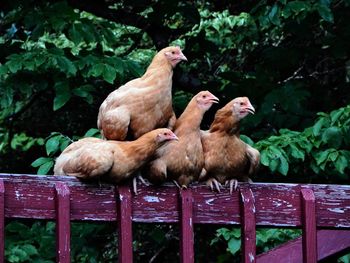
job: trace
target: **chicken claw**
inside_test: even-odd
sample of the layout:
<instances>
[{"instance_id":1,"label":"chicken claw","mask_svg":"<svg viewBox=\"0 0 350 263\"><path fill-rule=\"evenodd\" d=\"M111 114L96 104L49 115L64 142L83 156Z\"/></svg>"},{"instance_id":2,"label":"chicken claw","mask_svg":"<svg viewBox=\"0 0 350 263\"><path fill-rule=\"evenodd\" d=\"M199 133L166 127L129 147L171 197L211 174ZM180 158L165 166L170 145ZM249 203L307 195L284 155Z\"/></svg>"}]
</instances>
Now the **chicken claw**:
<instances>
[{"instance_id":1,"label":"chicken claw","mask_svg":"<svg viewBox=\"0 0 350 263\"><path fill-rule=\"evenodd\" d=\"M173 182L180 190L181 188L177 181L175 180L173 180Z\"/></svg>"},{"instance_id":2,"label":"chicken claw","mask_svg":"<svg viewBox=\"0 0 350 263\"><path fill-rule=\"evenodd\" d=\"M139 178L139 182L140 180L142 184L146 186L150 186L150 184L147 179L143 178L142 175L138 175L137 178L138 180Z\"/></svg>"},{"instance_id":3,"label":"chicken claw","mask_svg":"<svg viewBox=\"0 0 350 263\"><path fill-rule=\"evenodd\" d=\"M232 180L228 180L225 182L225 186L228 186L229 184L230 190L230 194L232 195L233 190L236 191L238 186L238 181L235 179L230 179Z\"/></svg>"},{"instance_id":4,"label":"chicken claw","mask_svg":"<svg viewBox=\"0 0 350 263\"><path fill-rule=\"evenodd\" d=\"M135 195L138 195L137 188L137 184L138 180L143 184L146 186L148 186L151 184L145 180L142 176L143 175L139 174L133 178L133 190Z\"/></svg>"},{"instance_id":5,"label":"chicken claw","mask_svg":"<svg viewBox=\"0 0 350 263\"><path fill-rule=\"evenodd\" d=\"M221 192L220 187L222 187L221 183L219 182L214 178L211 178L207 180L206 184L210 187L212 191L214 191L214 187L215 185L215 189L218 190L216 191L220 193Z\"/></svg>"}]
</instances>

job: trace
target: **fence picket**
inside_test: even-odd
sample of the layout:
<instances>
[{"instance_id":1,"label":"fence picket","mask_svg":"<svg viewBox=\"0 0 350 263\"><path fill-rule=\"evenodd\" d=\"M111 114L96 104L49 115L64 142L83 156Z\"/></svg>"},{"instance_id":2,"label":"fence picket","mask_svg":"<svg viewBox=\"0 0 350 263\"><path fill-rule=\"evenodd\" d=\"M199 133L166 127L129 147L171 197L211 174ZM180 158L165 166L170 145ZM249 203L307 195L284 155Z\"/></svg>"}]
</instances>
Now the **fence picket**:
<instances>
[{"instance_id":1,"label":"fence picket","mask_svg":"<svg viewBox=\"0 0 350 263\"><path fill-rule=\"evenodd\" d=\"M303 258L303 263L313 263L317 262L317 243L316 216L315 199L314 192L310 189L301 189L302 210L303 232L302 236Z\"/></svg>"},{"instance_id":2,"label":"fence picket","mask_svg":"<svg viewBox=\"0 0 350 263\"><path fill-rule=\"evenodd\" d=\"M60 182L56 182L55 186L56 200L56 258L57 262L62 263L70 263L70 192L68 186L64 183Z\"/></svg>"},{"instance_id":3,"label":"fence picket","mask_svg":"<svg viewBox=\"0 0 350 263\"><path fill-rule=\"evenodd\" d=\"M245 187L241 187L240 190L241 219L241 240L242 258L242 262L247 263L251 263L256 262L256 232L255 205L254 196L250 188Z\"/></svg>"},{"instance_id":4,"label":"fence picket","mask_svg":"<svg viewBox=\"0 0 350 263\"><path fill-rule=\"evenodd\" d=\"M133 255L132 232L132 207L130 187L122 185L116 187L117 199L117 207L118 229L118 251L119 261L117 262L124 263L133 263Z\"/></svg>"},{"instance_id":5,"label":"fence picket","mask_svg":"<svg viewBox=\"0 0 350 263\"><path fill-rule=\"evenodd\" d=\"M181 234L180 239L180 261L183 263L194 263L194 245L193 222L193 199L191 190L189 189L184 190L180 189L179 191L180 195L180 201L181 205L180 214L180 230Z\"/></svg>"},{"instance_id":6,"label":"fence picket","mask_svg":"<svg viewBox=\"0 0 350 263\"><path fill-rule=\"evenodd\" d=\"M4 262L5 257L4 259L5 241L5 231L4 227L5 215L5 189L3 179L0 179L0 262Z\"/></svg>"}]
</instances>

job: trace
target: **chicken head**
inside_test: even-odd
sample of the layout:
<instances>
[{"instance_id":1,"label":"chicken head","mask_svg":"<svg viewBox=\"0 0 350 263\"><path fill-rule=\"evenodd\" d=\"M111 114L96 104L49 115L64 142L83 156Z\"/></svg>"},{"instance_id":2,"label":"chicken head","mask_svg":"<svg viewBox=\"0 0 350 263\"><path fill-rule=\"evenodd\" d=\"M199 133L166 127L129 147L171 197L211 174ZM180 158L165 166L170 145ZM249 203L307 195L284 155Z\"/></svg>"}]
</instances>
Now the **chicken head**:
<instances>
[{"instance_id":1,"label":"chicken head","mask_svg":"<svg viewBox=\"0 0 350 263\"><path fill-rule=\"evenodd\" d=\"M169 46L171 47L164 48L162 51L172 66L173 67L175 67L179 62L183 61L187 61L187 59L178 46Z\"/></svg>"},{"instance_id":2,"label":"chicken head","mask_svg":"<svg viewBox=\"0 0 350 263\"><path fill-rule=\"evenodd\" d=\"M233 110L232 108L233 113L237 116L239 120L244 118L245 117L250 113L253 114L255 113L255 109L254 108L247 97L239 97L237 98L236 98L232 101L233 105Z\"/></svg>"},{"instance_id":3,"label":"chicken head","mask_svg":"<svg viewBox=\"0 0 350 263\"><path fill-rule=\"evenodd\" d=\"M160 129L155 130L159 133L157 134L156 138L156 142L159 143L161 143L172 140L179 140L177 136L170 130L166 128Z\"/></svg>"},{"instance_id":4,"label":"chicken head","mask_svg":"<svg viewBox=\"0 0 350 263\"><path fill-rule=\"evenodd\" d=\"M219 101L219 99L211 93L208 91L200 91L195 97L196 100L198 105L205 110L207 110L211 107L213 103L218 103Z\"/></svg>"}]
</instances>

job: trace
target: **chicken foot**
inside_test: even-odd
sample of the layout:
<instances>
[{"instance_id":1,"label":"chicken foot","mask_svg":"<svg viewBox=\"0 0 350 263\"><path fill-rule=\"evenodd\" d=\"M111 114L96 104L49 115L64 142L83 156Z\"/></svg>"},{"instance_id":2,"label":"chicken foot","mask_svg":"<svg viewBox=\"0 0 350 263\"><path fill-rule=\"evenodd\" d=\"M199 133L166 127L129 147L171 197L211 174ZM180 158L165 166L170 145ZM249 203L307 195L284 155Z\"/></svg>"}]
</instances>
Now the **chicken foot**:
<instances>
[{"instance_id":1,"label":"chicken foot","mask_svg":"<svg viewBox=\"0 0 350 263\"><path fill-rule=\"evenodd\" d=\"M173 180L173 183L180 189L187 189L187 186L186 185L182 185L180 186L176 180Z\"/></svg>"},{"instance_id":2,"label":"chicken foot","mask_svg":"<svg viewBox=\"0 0 350 263\"><path fill-rule=\"evenodd\" d=\"M138 195L137 186L138 179L143 185L147 186L151 185L150 184L147 180L142 177L141 173L138 173L133 179L133 191L135 195Z\"/></svg>"},{"instance_id":3,"label":"chicken foot","mask_svg":"<svg viewBox=\"0 0 350 263\"><path fill-rule=\"evenodd\" d=\"M228 180L225 182L225 186L228 186L229 184L230 191L231 196L234 189L235 192L236 191L238 186L238 180L234 179L230 179L232 180Z\"/></svg>"},{"instance_id":4,"label":"chicken foot","mask_svg":"<svg viewBox=\"0 0 350 263\"><path fill-rule=\"evenodd\" d=\"M217 191L218 192L220 193L221 192L220 187L222 187L221 183L219 182L214 178L209 178L206 182L206 184L210 187L213 192L214 190L214 186Z\"/></svg>"}]
</instances>

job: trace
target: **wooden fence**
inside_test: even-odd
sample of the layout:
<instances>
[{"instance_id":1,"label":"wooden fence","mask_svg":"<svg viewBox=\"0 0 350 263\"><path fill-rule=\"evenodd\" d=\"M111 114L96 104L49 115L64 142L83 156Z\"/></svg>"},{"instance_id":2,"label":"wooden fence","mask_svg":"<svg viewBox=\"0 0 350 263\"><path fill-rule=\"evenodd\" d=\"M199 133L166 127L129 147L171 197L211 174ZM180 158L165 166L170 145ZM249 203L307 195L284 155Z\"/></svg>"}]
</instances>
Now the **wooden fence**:
<instances>
[{"instance_id":1,"label":"wooden fence","mask_svg":"<svg viewBox=\"0 0 350 263\"><path fill-rule=\"evenodd\" d=\"M350 248L350 186L334 185L267 184L263 183L239 184L239 190L230 195L227 189L219 193L213 193L204 185L195 185L187 190L178 190L174 185L165 185L160 187L146 186L139 187L139 195L133 195L129 186L115 186L108 184L101 185L82 183L75 178L58 176L45 176L0 174L0 262L4 262L4 232L5 218L24 218L56 220L57 246L57 262L70 262L70 224L71 220L84 221L118 221L119 263L133 262L132 239L132 222L163 223L180 223L180 262L194 262L194 243L193 224L217 224L240 225L242 230L242 262L269 262L316 262L331 255ZM258 256L256 254L256 226L261 227L291 227L303 229L302 237Z\"/></svg>"}]
</instances>

